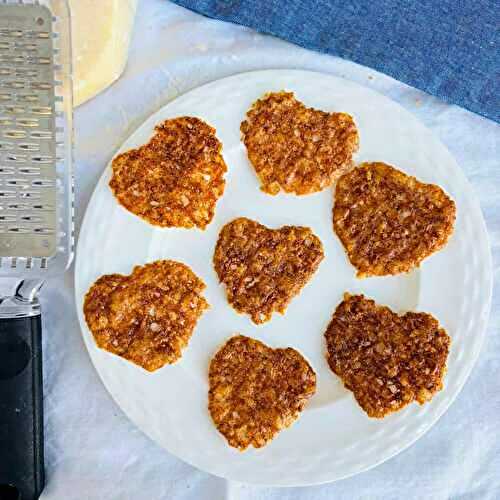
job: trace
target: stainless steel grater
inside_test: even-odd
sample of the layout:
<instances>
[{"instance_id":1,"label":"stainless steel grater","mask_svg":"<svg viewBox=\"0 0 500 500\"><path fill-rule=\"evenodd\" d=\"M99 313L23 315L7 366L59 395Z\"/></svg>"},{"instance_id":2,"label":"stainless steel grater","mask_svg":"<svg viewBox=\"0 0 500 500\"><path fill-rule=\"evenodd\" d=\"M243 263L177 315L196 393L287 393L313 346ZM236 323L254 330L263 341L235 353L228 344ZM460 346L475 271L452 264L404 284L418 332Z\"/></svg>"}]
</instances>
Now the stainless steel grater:
<instances>
[{"instance_id":1,"label":"stainless steel grater","mask_svg":"<svg viewBox=\"0 0 500 500\"><path fill-rule=\"evenodd\" d=\"M41 330L41 313L37 295L45 279L65 271L71 262L73 251L72 111L71 50L69 9L65 0L0 0L0 500L21 498L27 500L38 498L44 486L43 455L43 408Z\"/></svg>"}]
</instances>

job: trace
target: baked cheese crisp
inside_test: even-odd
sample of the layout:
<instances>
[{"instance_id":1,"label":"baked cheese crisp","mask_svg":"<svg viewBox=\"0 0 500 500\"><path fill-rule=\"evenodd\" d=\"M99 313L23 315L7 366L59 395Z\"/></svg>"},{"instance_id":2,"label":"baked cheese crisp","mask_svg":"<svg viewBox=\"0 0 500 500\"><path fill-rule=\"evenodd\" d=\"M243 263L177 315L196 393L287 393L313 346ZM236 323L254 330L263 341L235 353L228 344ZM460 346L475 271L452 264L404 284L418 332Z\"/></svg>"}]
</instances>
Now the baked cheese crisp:
<instances>
[{"instance_id":1,"label":"baked cheese crisp","mask_svg":"<svg viewBox=\"0 0 500 500\"><path fill-rule=\"evenodd\" d=\"M280 349L273 349L254 339L240 335L231 338L216 354L210 363L209 374L209 412L217 428L227 440L230 446L243 450L250 446L257 448L263 447L283 429L290 426L300 415L310 397L316 392L316 374L299 352L292 348Z\"/></svg>"},{"instance_id":2,"label":"baked cheese crisp","mask_svg":"<svg viewBox=\"0 0 500 500\"><path fill-rule=\"evenodd\" d=\"M217 201L223 194L225 185L224 176L227 168L221 153L222 145L215 135L215 129L198 118L190 117L181 117L167 120L156 127L154 136L147 144L119 155L112 161L112 177L109 184L117 200L128 210L153 225L162 227L205 228L213 218Z\"/></svg>"},{"instance_id":3,"label":"baked cheese crisp","mask_svg":"<svg viewBox=\"0 0 500 500\"><path fill-rule=\"evenodd\" d=\"M252 105L240 127L249 158L261 182L261 189L268 194L274 195L281 191L303 195L320 191L331 185L338 177L352 166L352 156L358 149L358 133L352 117L345 113L329 113L307 107L295 98L293 92L269 93Z\"/></svg>"},{"instance_id":4,"label":"baked cheese crisp","mask_svg":"<svg viewBox=\"0 0 500 500\"><path fill-rule=\"evenodd\" d=\"M384 163L363 163L340 178L336 186L333 219L334 229L346 250L351 263L356 267L358 277L393 275L409 271L419 266L422 260L445 246L452 232L456 215L455 204L440 187L430 184L425 184Z\"/></svg>"},{"instance_id":5,"label":"baked cheese crisp","mask_svg":"<svg viewBox=\"0 0 500 500\"><path fill-rule=\"evenodd\" d=\"M135 267L131 275L111 274L100 277L87 292L84 303L84 313L86 321L98 347L129 360L149 371L154 371L166 364L174 363L181 357L182 351L187 345L199 318L209 306L202 293L206 285L184 264L169 259Z\"/></svg>"},{"instance_id":6,"label":"baked cheese crisp","mask_svg":"<svg viewBox=\"0 0 500 500\"><path fill-rule=\"evenodd\" d=\"M220 232L213 259L215 268L220 281L225 285L228 301L238 312L248 314L254 323L259 324L270 320L274 311L283 314L293 297L297 295L314 274L324 256L322 243L309 228L297 226L286 226L273 230L248 218L238 218L225 225Z\"/></svg>"},{"instance_id":7,"label":"baked cheese crisp","mask_svg":"<svg viewBox=\"0 0 500 500\"><path fill-rule=\"evenodd\" d=\"M414 401L422 404L428 401L442 388L451 341L445 330L440 327L437 320L431 314L410 312L399 316L387 307L378 305L372 300L367 299L362 295L353 296L345 294L344 299L337 308L325 333L328 363L333 372L341 378L346 388L352 391L357 401L364 411L371 417L381 418L404 407Z\"/></svg>"}]
</instances>

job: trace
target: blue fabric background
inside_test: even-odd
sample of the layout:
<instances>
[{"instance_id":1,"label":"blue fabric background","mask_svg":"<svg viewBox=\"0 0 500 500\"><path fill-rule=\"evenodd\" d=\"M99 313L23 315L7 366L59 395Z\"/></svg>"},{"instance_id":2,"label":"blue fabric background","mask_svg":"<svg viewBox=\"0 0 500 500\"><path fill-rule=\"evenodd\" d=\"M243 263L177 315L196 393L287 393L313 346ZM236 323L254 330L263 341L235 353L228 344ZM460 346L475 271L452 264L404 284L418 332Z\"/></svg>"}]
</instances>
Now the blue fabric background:
<instances>
[{"instance_id":1,"label":"blue fabric background","mask_svg":"<svg viewBox=\"0 0 500 500\"><path fill-rule=\"evenodd\" d=\"M339 56L373 68L449 102L459 105L499 122L500 118L500 57L498 46L500 23L500 2L496 0L369 0L351 1L329 0L173 0L178 4L210 17L247 26L261 32L274 35L304 47Z\"/></svg>"}]
</instances>

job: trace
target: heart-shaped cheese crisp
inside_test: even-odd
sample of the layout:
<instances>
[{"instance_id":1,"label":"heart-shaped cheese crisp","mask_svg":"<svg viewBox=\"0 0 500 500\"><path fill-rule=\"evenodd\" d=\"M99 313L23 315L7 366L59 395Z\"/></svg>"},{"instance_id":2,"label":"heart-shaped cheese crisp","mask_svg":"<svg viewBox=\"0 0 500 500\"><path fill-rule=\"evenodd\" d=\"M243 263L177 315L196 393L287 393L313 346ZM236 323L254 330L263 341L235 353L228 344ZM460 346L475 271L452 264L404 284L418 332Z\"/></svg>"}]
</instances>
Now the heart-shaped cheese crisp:
<instances>
[{"instance_id":1,"label":"heart-shaped cheese crisp","mask_svg":"<svg viewBox=\"0 0 500 500\"><path fill-rule=\"evenodd\" d=\"M316 392L316 374L300 353L291 348L281 349L273 349L256 340L241 335L230 338L216 354L210 363L209 374L209 411L216 426L231 446L244 450L251 445L257 448L264 446L283 429L291 425L299 416L310 397Z\"/></svg>"},{"instance_id":2,"label":"heart-shaped cheese crisp","mask_svg":"<svg viewBox=\"0 0 500 500\"><path fill-rule=\"evenodd\" d=\"M399 410L415 400L421 404L430 400L436 392L442 389L451 339L431 314L410 312L399 316L387 307L379 306L372 300L367 299L362 295L352 296L345 294L344 300L338 305L325 334L328 353L328 362L333 372L341 378L346 388L352 391L357 401L366 413L371 417L381 418L390 413Z\"/></svg>"},{"instance_id":3,"label":"heart-shaped cheese crisp","mask_svg":"<svg viewBox=\"0 0 500 500\"><path fill-rule=\"evenodd\" d=\"M442 248L447 242L453 230L456 212L455 204L440 187L430 184L425 184L384 163L364 163L341 177L336 185L333 217L334 229L344 246L351 262L358 270L358 277L390 275L406 272L418 266L423 259Z\"/></svg>"},{"instance_id":4,"label":"heart-shaped cheese crisp","mask_svg":"<svg viewBox=\"0 0 500 500\"><path fill-rule=\"evenodd\" d=\"M180 117L167 120L156 127L154 136L147 144L119 155L112 161L112 177L109 184L116 198L126 209L142 218L151 224L164 227L204 228L212 221L217 200L224 192L225 182L223 177L227 169L221 153L222 146L215 134L215 129L196 117Z\"/></svg>"},{"instance_id":5,"label":"heart-shaped cheese crisp","mask_svg":"<svg viewBox=\"0 0 500 500\"><path fill-rule=\"evenodd\" d=\"M309 228L296 226L287 226L274 230L247 218L238 218L225 225L220 233L214 255L214 265L220 281L225 284L228 301L238 312L249 314L253 322L257 324L270 320L274 311L284 314L292 298L298 294L314 273L324 256L322 243Z\"/></svg>"},{"instance_id":6,"label":"heart-shaped cheese crisp","mask_svg":"<svg viewBox=\"0 0 500 500\"><path fill-rule=\"evenodd\" d=\"M168 363L173 363L182 356L182 348L186 347L198 320L208 305L202 294L205 284L193 273L189 267L179 262L166 260L135 267L131 275L112 274L100 277L87 292L84 303L84 313L86 321L99 347L133 362L149 371L153 371Z\"/></svg>"},{"instance_id":7,"label":"heart-shaped cheese crisp","mask_svg":"<svg viewBox=\"0 0 500 500\"><path fill-rule=\"evenodd\" d=\"M358 133L352 117L345 113L329 113L307 107L295 98L292 92L268 93L263 99L256 101L248 112L246 120L241 124L241 130L249 159L256 171L261 183L261 189L265 192L274 195L281 190L299 195L314 193L328 187L343 173L352 166L352 157L358 148Z\"/></svg>"}]
</instances>

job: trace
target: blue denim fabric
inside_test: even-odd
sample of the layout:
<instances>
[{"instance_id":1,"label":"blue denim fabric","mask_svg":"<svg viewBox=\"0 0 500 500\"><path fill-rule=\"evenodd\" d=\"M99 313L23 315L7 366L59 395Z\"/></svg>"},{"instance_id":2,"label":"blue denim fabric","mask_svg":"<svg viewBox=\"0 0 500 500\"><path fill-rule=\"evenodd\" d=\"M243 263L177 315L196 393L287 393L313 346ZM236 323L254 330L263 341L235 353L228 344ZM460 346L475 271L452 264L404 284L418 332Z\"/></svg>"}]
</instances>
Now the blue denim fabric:
<instances>
[{"instance_id":1,"label":"blue denim fabric","mask_svg":"<svg viewBox=\"0 0 500 500\"><path fill-rule=\"evenodd\" d=\"M459 105L496 121L500 122L500 52L498 47L500 24L500 2L496 0L261 0L173 0L178 4L206 16L247 26L264 33L271 34L306 48L339 56L375 69L436 96L447 102Z\"/></svg>"}]
</instances>

